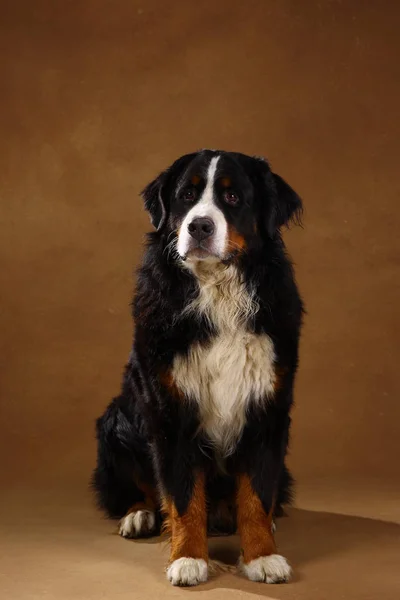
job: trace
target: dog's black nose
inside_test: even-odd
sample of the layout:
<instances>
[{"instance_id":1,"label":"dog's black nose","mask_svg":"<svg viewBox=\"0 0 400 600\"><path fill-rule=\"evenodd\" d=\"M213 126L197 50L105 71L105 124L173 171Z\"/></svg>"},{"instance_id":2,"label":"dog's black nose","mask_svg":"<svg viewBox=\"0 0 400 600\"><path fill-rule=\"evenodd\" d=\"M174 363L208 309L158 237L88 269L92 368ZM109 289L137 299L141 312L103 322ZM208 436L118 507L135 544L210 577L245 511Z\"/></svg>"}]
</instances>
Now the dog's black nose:
<instances>
[{"instance_id":1,"label":"dog's black nose","mask_svg":"<svg viewBox=\"0 0 400 600\"><path fill-rule=\"evenodd\" d=\"M198 217L193 220L188 226L188 230L191 236L195 239L200 242L205 239L209 237L213 234L215 228L213 222L210 218L206 217Z\"/></svg>"}]
</instances>

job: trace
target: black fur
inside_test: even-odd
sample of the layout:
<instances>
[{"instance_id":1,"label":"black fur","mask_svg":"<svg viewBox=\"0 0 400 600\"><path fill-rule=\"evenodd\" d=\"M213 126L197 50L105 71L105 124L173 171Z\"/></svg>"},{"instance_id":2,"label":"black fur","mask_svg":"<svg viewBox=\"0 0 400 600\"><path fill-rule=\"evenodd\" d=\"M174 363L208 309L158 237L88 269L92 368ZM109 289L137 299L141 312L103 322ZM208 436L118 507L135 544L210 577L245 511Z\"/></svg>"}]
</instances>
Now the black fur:
<instances>
[{"instance_id":1,"label":"black fur","mask_svg":"<svg viewBox=\"0 0 400 600\"><path fill-rule=\"evenodd\" d=\"M161 487L173 499L180 514L185 512L192 492L195 470L200 469L206 473L208 498L211 516L220 499L231 501L234 516L234 494L235 474L247 471L267 513L271 508L275 496L275 514L280 515L284 504L291 501L293 479L284 463L288 443L294 380L298 362L298 344L303 308L279 228L300 217L302 204L296 193L278 176L272 173L266 161L236 153L204 151L181 157L144 190L143 198L157 231L150 233L142 264L139 270L133 305L133 315L136 327L133 349L125 371L121 393L112 402L97 423L98 457L93 482L100 507L111 517L120 519L134 503L144 500L139 482ZM221 155L225 172L232 176L242 201L241 207L220 206L227 219L246 240L246 251L227 258L227 262L234 260L247 286L255 288L260 309L246 327L257 334L268 333L274 344L281 380L273 400L249 409L245 428L234 453L226 459L224 474L218 469L213 450L199 430L199 417L196 404L174 400L162 379L162 374L168 372L177 353L186 353L193 342L207 342L215 333L213 326L202 316L184 312L185 307L196 295L198 287L195 278L166 249L186 209L180 195L190 174L201 169L217 154ZM210 529L229 532L235 528L231 523L216 523L210 516Z\"/></svg>"}]
</instances>

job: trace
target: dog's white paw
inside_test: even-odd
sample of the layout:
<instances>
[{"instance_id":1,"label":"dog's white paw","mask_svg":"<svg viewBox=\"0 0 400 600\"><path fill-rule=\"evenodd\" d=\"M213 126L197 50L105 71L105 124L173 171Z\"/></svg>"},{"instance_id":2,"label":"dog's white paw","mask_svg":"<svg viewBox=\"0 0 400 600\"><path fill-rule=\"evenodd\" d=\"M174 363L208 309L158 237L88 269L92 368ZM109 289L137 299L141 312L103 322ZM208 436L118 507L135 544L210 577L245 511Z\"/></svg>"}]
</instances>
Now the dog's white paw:
<instances>
[{"instance_id":1,"label":"dog's white paw","mask_svg":"<svg viewBox=\"0 0 400 600\"><path fill-rule=\"evenodd\" d=\"M274 534L275 533L277 529L276 522L273 520L272 519L271 526L271 532Z\"/></svg>"},{"instance_id":2,"label":"dog's white paw","mask_svg":"<svg viewBox=\"0 0 400 600\"><path fill-rule=\"evenodd\" d=\"M174 586L194 586L207 581L208 575L208 566L206 561L202 559L188 558L184 557L173 561L167 570L167 578Z\"/></svg>"},{"instance_id":3,"label":"dog's white paw","mask_svg":"<svg viewBox=\"0 0 400 600\"><path fill-rule=\"evenodd\" d=\"M292 573L292 570L286 559L282 556L277 554L273 554L268 556L263 556L246 563L241 562L240 567L242 571L250 580L259 582L272 583L283 583L289 581Z\"/></svg>"},{"instance_id":4,"label":"dog's white paw","mask_svg":"<svg viewBox=\"0 0 400 600\"><path fill-rule=\"evenodd\" d=\"M119 533L122 537L129 538L135 538L149 535L155 528L155 513L149 510L139 510L128 514L121 519L119 526Z\"/></svg>"}]
</instances>

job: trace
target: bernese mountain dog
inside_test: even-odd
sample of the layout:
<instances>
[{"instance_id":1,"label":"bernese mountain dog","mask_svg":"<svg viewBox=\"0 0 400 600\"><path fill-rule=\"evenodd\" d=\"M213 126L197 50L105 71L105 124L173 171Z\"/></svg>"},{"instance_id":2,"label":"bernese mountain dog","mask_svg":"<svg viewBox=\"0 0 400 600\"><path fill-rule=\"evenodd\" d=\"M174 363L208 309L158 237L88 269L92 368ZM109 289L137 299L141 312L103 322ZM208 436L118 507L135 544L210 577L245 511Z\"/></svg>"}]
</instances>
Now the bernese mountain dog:
<instances>
[{"instance_id":1,"label":"bernese mountain dog","mask_svg":"<svg viewBox=\"0 0 400 600\"><path fill-rule=\"evenodd\" d=\"M191 586L207 580L209 568L207 535L239 533L241 542L240 571L251 580L272 583L287 582L292 574L288 561L276 550L274 518L282 513L282 506L291 500L292 478L285 464L303 307L281 233L282 226L301 220L302 202L293 189L278 175L271 171L267 160L234 152L203 150L180 157L141 192L155 230L149 234L143 261L138 273L133 308L135 331L132 351L125 369L121 391L97 422L98 457L93 482L99 505L112 518L120 519L119 532L125 539L156 535L163 528L170 532L171 546L166 578L174 585Z\"/></svg>"}]
</instances>

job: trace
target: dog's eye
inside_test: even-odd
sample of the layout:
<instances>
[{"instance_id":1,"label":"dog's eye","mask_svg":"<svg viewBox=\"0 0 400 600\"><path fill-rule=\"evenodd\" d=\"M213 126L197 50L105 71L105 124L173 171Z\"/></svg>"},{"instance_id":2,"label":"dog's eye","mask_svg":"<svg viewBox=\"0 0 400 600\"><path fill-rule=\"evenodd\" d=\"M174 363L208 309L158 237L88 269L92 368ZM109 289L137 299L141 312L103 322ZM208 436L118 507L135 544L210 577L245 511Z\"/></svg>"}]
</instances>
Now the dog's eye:
<instances>
[{"instance_id":1,"label":"dog's eye","mask_svg":"<svg viewBox=\"0 0 400 600\"><path fill-rule=\"evenodd\" d=\"M183 194L183 199L187 202L193 202L196 198L196 191L193 189L187 189Z\"/></svg>"},{"instance_id":2,"label":"dog's eye","mask_svg":"<svg viewBox=\"0 0 400 600\"><path fill-rule=\"evenodd\" d=\"M231 191L228 191L224 192L224 201L229 204L231 205L235 205L238 204L239 200L239 198L237 194L235 192Z\"/></svg>"}]
</instances>

